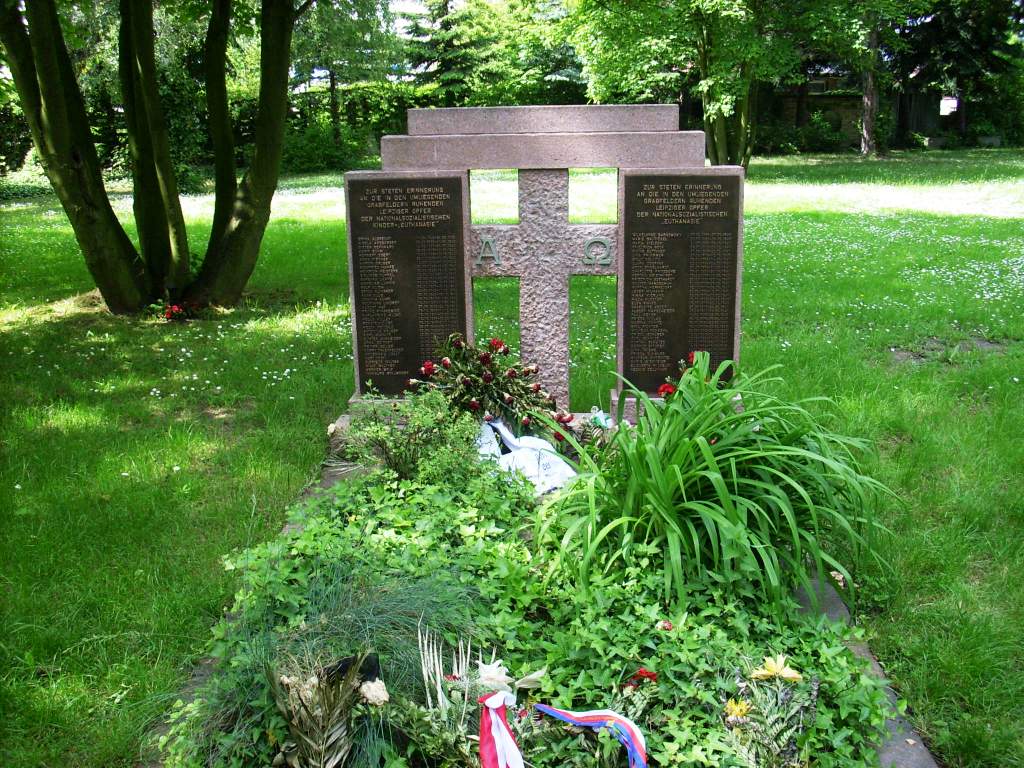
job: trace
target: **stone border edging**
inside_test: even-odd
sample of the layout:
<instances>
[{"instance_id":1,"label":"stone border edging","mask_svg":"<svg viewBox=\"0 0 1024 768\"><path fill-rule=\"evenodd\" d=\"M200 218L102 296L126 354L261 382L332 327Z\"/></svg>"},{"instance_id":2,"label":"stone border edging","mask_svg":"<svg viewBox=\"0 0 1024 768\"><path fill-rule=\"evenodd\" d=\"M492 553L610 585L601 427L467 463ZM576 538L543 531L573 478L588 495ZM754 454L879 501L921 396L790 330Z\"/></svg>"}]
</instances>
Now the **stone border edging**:
<instances>
[{"instance_id":1,"label":"stone border edging","mask_svg":"<svg viewBox=\"0 0 1024 768\"><path fill-rule=\"evenodd\" d=\"M877 749L882 768L938 768L938 763L925 745L920 735L906 719L898 713L888 719L886 725L888 736ZM817 610L831 621L851 626L853 622L850 611L832 584L819 580L817 585L819 602ZM869 661L871 673L885 684L886 695L893 707L897 706L897 695L890 685L882 667L865 641L847 642L847 646L857 657ZM813 613L815 608L805 590L799 590L798 599L805 614Z\"/></svg>"}]
</instances>

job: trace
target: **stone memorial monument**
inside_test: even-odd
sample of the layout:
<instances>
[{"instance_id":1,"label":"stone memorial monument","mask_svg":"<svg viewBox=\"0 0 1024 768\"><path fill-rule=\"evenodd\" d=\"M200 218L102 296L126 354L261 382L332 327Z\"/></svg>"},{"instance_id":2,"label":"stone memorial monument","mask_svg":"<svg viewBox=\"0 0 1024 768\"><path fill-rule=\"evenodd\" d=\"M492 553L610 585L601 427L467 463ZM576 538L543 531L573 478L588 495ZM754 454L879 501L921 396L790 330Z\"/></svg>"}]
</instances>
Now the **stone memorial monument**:
<instances>
[{"instance_id":1,"label":"stone memorial monument","mask_svg":"<svg viewBox=\"0 0 1024 768\"><path fill-rule=\"evenodd\" d=\"M384 394L396 394L443 339L456 330L472 338L472 277L513 276L520 279L521 359L540 365L541 377L562 408L569 405L569 278L575 274L615 275L618 279L618 373L649 393L678 371L678 361L695 349L710 351L713 363L738 358L742 233L742 168L705 166L704 132L678 130L678 107L673 105L409 109L409 136L384 136L381 145L383 171L350 172L345 175L357 399L371 383ZM609 167L618 168L618 225L568 223L568 168ZM519 171L518 225L471 225L469 221L469 169L511 169Z\"/></svg>"}]
</instances>

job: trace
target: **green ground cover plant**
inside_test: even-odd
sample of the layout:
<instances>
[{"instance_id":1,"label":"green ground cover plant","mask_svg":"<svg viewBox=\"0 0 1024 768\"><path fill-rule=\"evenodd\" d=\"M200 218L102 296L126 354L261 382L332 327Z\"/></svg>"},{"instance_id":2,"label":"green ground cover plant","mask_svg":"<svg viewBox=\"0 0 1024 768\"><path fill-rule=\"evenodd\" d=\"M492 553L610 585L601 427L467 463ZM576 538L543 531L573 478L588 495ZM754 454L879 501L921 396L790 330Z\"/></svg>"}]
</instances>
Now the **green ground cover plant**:
<instances>
[{"instance_id":1,"label":"green ground cover plant","mask_svg":"<svg viewBox=\"0 0 1024 768\"><path fill-rule=\"evenodd\" d=\"M650 567L662 554L663 543L640 544L628 565L610 556L586 593L580 592L548 541L522 535L533 527L536 514L532 489L483 461L456 483L401 479L386 473L349 481L319 500L295 509L284 537L230 557L229 566L241 573L241 585L231 615L215 629L214 653L219 665L194 702L178 709L167 746L172 766L258 764L271 763L289 735L267 692L283 663L291 671L295 642L314 643L325 661L378 652L383 677L400 701L423 702L423 694L410 685L409 645L418 635L417 612L425 626L454 643L454 633L486 652L493 646L518 677L546 668L530 698L575 710L629 705L635 687L643 686L644 707L634 708L656 764L728 765L734 749L725 704L747 701L760 659L785 655L803 674L790 670L807 697L797 724L772 739L775 750L813 758L819 766L859 766L867 763L888 711L882 687L844 645L849 630L800 615L791 601L765 602L752 584L718 585L697 581L685 599L666 601L659 569ZM380 707L374 728L351 725L355 740L384 738L382 749L353 747L354 755L387 756L391 766L462 765L465 749L433 736L430 726L416 726L415 710L399 703L393 720L389 703ZM556 727L538 744L523 742L532 763L538 766L594 766L594 755L571 734ZM299 680L325 665L288 672ZM609 749L605 765L620 765L619 753ZM435 452L463 451L451 442ZM402 440L402 428L395 425L391 439Z\"/></svg>"},{"instance_id":2,"label":"green ground cover plant","mask_svg":"<svg viewBox=\"0 0 1024 768\"><path fill-rule=\"evenodd\" d=\"M222 316L180 324L112 318L99 309L78 250L53 195L16 196L0 181L0 410L0 624L0 707L6 728L0 758L4 765L134 765L145 733L177 696L234 586L218 560L224 552L271 538L284 522L282 510L313 477L326 448L322 433L352 392L351 345L344 260L344 212L338 174L285 179L277 196L263 251L244 306ZM850 157L754 158L746 190L742 366L754 371L782 361L787 374L775 393L792 401L825 394L836 403L827 418L832 430L862 437L880 450L863 468L894 489L905 503L880 508L880 519L894 534L875 544L894 572L860 579L861 623L931 749L949 766L1021 766L1024 751L1024 679L1019 662L1024 642L1022 474L1024 297L1021 286L1024 154L1017 149L899 153L871 162ZM575 406L606 405L614 358L614 282L590 277L572 281L572 388ZM478 330L518 347L518 285L494 278L475 285ZM614 185L591 173L593 190L571 200L575 222L614 214ZM193 239L204 240L212 208L210 196L191 196L183 203ZM508 180L483 178L472 199L513 203ZM114 200L118 211L131 209L123 194Z\"/></svg>"}]
</instances>

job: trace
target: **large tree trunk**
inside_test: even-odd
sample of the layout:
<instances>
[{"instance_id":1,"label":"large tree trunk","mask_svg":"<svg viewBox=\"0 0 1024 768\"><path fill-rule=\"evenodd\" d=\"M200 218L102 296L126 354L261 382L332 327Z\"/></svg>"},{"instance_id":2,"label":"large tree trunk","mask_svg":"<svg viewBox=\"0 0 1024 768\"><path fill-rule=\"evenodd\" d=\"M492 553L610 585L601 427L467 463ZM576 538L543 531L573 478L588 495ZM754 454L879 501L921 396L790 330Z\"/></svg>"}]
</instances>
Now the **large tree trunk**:
<instances>
[{"instance_id":1,"label":"large tree trunk","mask_svg":"<svg viewBox=\"0 0 1024 768\"><path fill-rule=\"evenodd\" d=\"M135 120L128 123L128 128L148 132L148 137L144 144L151 152L141 160L151 165L166 220L165 236L169 243L170 260L167 266L165 287L172 298L177 298L184 289L189 277L189 247L170 150L168 134L159 95L154 49L153 0L122 0L122 14L129 11L130 19L122 19L122 25L128 24L131 33L121 36L131 41L131 56L124 59L132 68L136 115Z\"/></svg>"},{"instance_id":2,"label":"large tree trunk","mask_svg":"<svg viewBox=\"0 0 1024 768\"><path fill-rule=\"evenodd\" d=\"M876 124L878 108L878 93L876 71L878 58L879 36L877 28L872 27L868 33L867 40L868 58L865 66L862 71L862 109L861 132L861 154L865 156L873 156L877 154Z\"/></svg>"},{"instance_id":3,"label":"large tree trunk","mask_svg":"<svg viewBox=\"0 0 1024 768\"><path fill-rule=\"evenodd\" d=\"M150 298L151 285L145 265L112 210L105 188L82 97L75 78L53 0L32 0L26 4L24 20L17 0L0 0L0 41L4 46L21 105L45 170L53 188L67 214L89 270L107 305L114 312L134 312L145 306Z\"/></svg>"},{"instance_id":4,"label":"large tree trunk","mask_svg":"<svg viewBox=\"0 0 1024 768\"><path fill-rule=\"evenodd\" d=\"M227 51L232 10L232 0L213 0L211 15L204 46L204 68L206 80L206 101L208 112L208 123L214 157L215 187L215 205L211 232L207 247L207 253L213 252L221 239L230 219L237 188L237 177L233 131L228 103L226 76Z\"/></svg>"},{"instance_id":5,"label":"large tree trunk","mask_svg":"<svg viewBox=\"0 0 1024 768\"><path fill-rule=\"evenodd\" d=\"M263 0L261 10L261 49L259 106L256 121L254 154L251 165L235 194L230 215L222 230L211 232L211 244L197 278L187 293L188 298L203 304L231 305L237 302L256 264L263 235L270 216L271 202L278 180L288 102L288 82L291 36L296 15L291 0Z\"/></svg>"},{"instance_id":6,"label":"large tree trunk","mask_svg":"<svg viewBox=\"0 0 1024 768\"><path fill-rule=\"evenodd\" d=\"M141 252L151 277L153 293L158 296L165 292L172 261L167 218L159 188L153 158L153 147L140 106L142 99L140 92L141 87L134 65L131 19L131 0L121 0L121 22L119 32L119 73L133 180L133 209Z\"/></svg>"}]
</instances>

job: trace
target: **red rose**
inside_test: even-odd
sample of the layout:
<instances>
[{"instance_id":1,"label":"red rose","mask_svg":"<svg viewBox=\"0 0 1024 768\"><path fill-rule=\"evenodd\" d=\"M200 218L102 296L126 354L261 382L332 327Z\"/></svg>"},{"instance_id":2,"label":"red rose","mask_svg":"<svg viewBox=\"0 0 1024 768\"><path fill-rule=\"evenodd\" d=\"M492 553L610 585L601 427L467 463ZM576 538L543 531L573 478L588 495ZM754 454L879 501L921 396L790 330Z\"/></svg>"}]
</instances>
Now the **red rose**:
<instances>
[{"instance_id":1,"label":"red rose","mask_svg":"<svg viewBox=\"0 0 1024 768\"><path fill-rule=\"evenodd\" d=\"M491 364L492 360L492 356L487 352L485 352L480 354L478 358L480 363L486 366Z\"/></svg>"},{"instance_id":2,"label":"red rose","mask_svg":"<svg viewBox=\"0 0 1024 768\"><path fill-rule=\"evenodd\" d=\"M666 382L659 386L657 390L658 395L663 398L667 397L677 391L677 389L673 384Z\"/></svg>"},{"instance_id":3,"label":"red rose","mask_svg":"<svg viewBox=\"0 0 1024 768\"><path fill-rule=\"evenodd\" d=\"M517 377L517 371L513 368L509 368L506 372L506 377L513 379Z\"/></svg>"},{"instance_id":4,"label":"red rose","mask_svg":"<svg viewBox=\"0 0 1024 768\"><path fill-rule=\"evenodd\" d=\"M531 425L531 420L528 416L522 418L521 423L523 427L527 427Z\"/></svg>"},{"instance_id":5,"label":"red rose","mask_svg":"<svg viewBox=\"0 0 1024 768\"><path fill-rule=\"evenodd\" d=\"M493 381L494 377L493 372L487 371L483 374L482 378L485 383L489 383Z\"/></svg>"},{"instance_id":6,"label":"red rose","mask_svg":"<svg viewBox=\"0 0 1024 768\"><path fill-rule=\"evenodd\" d=\"M490 349L493 351L499 351L506 345L501 339L497 338L491 338L489 344Z\"/></svg>"},{"instance_id":7,"label":"red rose","mask_svg":"<svg viewBox=\"0 0 1024 768\"><path fill-rule=\"evenodd\" d=\"M428 377L432 375L436 372L436 367L433 362L428 360L423 365L420 370L423 375Z\"/></svg>"},{"instance_id":8,"label":"red rose","mask_svg":"<svg viewBox=\"0 0 1024 768\"><path fill-rule=\"evenodd\" d=\"M468 405L471 411L477 411L480 409L480 405L479 401L474 398L469 401Z\"/></svg>"},{"instance_id":9,"label":"red rose","mask_svg":"<svg viewBox=\"0 0 1024 768\"><path fill-rule=\"evenodd\" d=\"M451 366L451 361L449 357L442 357L441 362L442 366L447 369Z\"/></svg>"}]
</instances>

